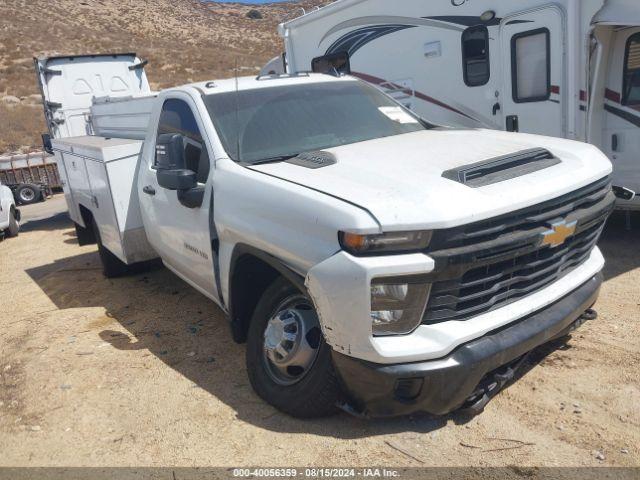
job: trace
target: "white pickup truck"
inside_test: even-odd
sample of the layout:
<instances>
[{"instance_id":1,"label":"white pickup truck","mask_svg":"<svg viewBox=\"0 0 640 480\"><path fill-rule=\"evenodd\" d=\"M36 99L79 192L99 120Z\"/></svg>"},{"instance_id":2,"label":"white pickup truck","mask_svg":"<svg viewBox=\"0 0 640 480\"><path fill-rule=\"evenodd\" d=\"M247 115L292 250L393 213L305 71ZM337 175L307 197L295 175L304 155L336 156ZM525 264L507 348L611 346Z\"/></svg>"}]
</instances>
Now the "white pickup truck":
<instances>
[{"instance_id":1,"label":"white pickup truck","mask_svg":"<svg viewBox=\"0 0 640 480\"><path fill-rule=\"evenodd\" d=\"M608 159L594 146L555 138L473 129L447 129L428 124L375 88L354 78L302 73L210 81L150 93L141 61L133 55L40 59L36 62L52 139L47 148L55 152L64 181L69 210L81 242L97 241L106 276L124 275L131 265L158 257L173 272L219 305L228 315L234 341L245 342L248 377L257 394L282 411L298 417L324 416L339 408L369 416L388 416L420 411L442 414L461 408L479 412L535 347L564 335L594 314L604 260L596 244L614 204Z\"/></svg>"},{"instance_id":2,"label":"white pickup truck","mask_svg":"<svg viewBox=\"0 0 640 480\"><path fill-rule=\"evenodd\" d=\"M11 189L0 182L0 239L4 238L5 236L14 237L19 234L20 224L20 213L15 204L15 200Z\"/></svg>"}]
</instances>

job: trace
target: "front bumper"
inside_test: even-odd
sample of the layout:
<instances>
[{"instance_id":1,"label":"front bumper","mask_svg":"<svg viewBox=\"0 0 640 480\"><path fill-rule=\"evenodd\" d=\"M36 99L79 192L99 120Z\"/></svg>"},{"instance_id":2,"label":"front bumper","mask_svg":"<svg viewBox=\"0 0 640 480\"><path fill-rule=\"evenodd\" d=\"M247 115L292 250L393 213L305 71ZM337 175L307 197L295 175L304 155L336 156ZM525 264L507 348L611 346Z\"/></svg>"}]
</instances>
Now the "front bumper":
<instances>
[{"instance_id":1,"label":"front bumper","mask_svg":"<svg viewBox=\"0 0 640 480\"><path fill-rule=\"evenodd\" d=\"M447 356L438 360L390 365L376 364L333 352L334 364L356 410L373 417L402 415L418 411L439 415L444 415L463 406L468 398L473 396L484 379L493 372L515 361L535 348L568 332L580 318L596 302L603 279L602 274L597 274L577 289L549 306L510 325L462 345Z\"/></svg>"}]
</instances>

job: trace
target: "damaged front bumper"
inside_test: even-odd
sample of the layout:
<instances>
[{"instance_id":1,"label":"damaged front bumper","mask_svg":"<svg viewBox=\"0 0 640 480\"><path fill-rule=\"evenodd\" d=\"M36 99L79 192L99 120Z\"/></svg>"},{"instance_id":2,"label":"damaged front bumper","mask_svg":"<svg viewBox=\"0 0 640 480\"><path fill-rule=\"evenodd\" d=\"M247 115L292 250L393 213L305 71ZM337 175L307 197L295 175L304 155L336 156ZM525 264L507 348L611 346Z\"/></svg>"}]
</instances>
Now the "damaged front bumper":
<instances>
[{"instance_id":1,"label":"damaged front bumper","mask_svg":"<svg viewBox=\"0 0 640 480\"><path fill-rule=\"evenodd\" d=\"M334 351L333 358L335 366L350 397L349 410L373 417L395 416L421 411L439 415L443 415L463 407L480 410L495 393L510 379L524 356L537 347L567 333L582 322L584 314L596 302L603 279L602 274L597 274L574 291L547 307L514 323L460 346L447 356L437 360L389 365L377 364L354 358Z\"/></svg>"}]
</instances>

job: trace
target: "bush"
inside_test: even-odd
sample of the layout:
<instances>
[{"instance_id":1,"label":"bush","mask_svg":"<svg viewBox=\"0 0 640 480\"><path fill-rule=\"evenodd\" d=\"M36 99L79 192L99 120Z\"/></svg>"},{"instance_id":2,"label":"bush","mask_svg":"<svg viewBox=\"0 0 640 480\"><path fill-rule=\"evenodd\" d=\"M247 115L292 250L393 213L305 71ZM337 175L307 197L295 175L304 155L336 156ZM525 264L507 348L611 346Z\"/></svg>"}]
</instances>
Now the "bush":
<instances>
[{"instance_id":1,"label":"bush","mask_svg":"<svg viewBox=\"0 0 640 480\"><path fill-rule=\"evenodd\" d=\"M247 12L246 16L251 19L262 19L263 17L262 13L259 10L253 9L248 12Z\"/></svg>"}]
</instances>

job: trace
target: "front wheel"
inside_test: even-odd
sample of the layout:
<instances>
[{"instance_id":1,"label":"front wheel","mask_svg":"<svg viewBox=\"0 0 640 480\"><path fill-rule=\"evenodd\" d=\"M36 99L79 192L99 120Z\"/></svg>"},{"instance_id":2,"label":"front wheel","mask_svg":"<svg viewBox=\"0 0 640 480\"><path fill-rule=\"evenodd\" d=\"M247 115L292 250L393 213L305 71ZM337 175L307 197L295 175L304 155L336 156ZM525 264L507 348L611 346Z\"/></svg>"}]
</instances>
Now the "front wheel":
<instances>
[{"instance_id":1,"label":"front wheel","mask_svg":"<svg viewBox=\"0 0 640 480\"><path fill-rule=\"evenodd\" d=\"M298 418L312 418L330 415L337 411L336 405L340 397L340 387L332 364L330 348L324 340L320 327L318 316L311 301L295 287L281 277L265 291L257 305L249 328L246 357L248 374L251 384L258 395L279 410Z\"/></svg>"}]
</instances>

